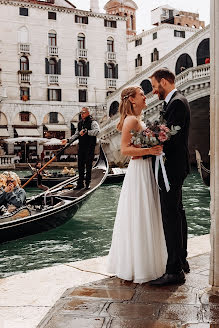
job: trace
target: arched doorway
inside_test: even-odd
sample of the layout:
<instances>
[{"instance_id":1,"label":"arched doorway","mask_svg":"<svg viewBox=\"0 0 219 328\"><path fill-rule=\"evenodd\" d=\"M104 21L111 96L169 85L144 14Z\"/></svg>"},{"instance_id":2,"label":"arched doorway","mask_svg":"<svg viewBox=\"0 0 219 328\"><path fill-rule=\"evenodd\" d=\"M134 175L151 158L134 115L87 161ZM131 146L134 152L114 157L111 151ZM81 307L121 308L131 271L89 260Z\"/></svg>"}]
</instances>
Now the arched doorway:
<instances>
[{"instance_id":1,"label":"arched doorway","mask_svg":"<svg viewBox=\"0 0 219 328\"><path fill-rule=\"evenodd\" d=\"M151 92L152 90L152 86L150 81L148 80L143 80L140 85L141 86L143 90L145 95Z\"/></svg>"},{"instance_id":2,"label":"arched doorway","mask_svg":"<svg viewBox=\"0 0 219 328\"><path fill-rule=\"evenodd\" d=\"M197 49L197 66L205 64L205 60L206 58L210 58L210 42L209 38L202 40Z\"/></svg>"},{"instance_id":3,"label":"arched doorway","mask_svg":"<svg viewBox=\"0 0 219 328\"><path fill-rule=\"evenodd\" d=\"M109 116L111 117L117 113L119 107L119 103L116 101L114 101L111 105L109 111Z\"/></svg>"},{"instance_id":4,"label":"arched doorway","mask_svg":"<svg viewBox=\"0 0 219 328\"><path fill-rule=\"evenodd\" d=\"M193 62L191 58L188 54L185 53L181 55L180 56L177 61L176 63L175 70L175 74L177 75L181 73L182 71L191 67L193 67Z\"/></svg>"}]
</instances>

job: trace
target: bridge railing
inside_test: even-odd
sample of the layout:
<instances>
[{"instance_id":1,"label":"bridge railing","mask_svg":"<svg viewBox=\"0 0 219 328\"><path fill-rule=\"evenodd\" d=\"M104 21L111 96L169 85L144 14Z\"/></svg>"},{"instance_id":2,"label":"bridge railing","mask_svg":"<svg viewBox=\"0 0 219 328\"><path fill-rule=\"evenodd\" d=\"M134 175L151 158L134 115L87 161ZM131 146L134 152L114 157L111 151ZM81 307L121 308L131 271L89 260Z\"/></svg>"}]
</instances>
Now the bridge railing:
<instances>
[{"instance_id":1,"label":"bridge railing","mask_svg":"<svg viewBox=\"0 0 219 328\"><path fill-rule=\"evenodd\" d=\"M184 71L178 75L177 75L175 83L177 88L180 90L183 90L183 87L191 81L198 80L208 77L210 77L210 64L203 64L203 65L192 67ZM161 105L162 101L159 100L156 94L154 96L153 92L151 92L146 95L146 101L148 109L144 109L144 114L145 118L153 112L155 111L150 109L152 108L151 107L155 106L159 109ZM114 116L109 118L101 124L101 129L103 133L100 134L104 134L104 131L108 130L114 126L116 127L116 125L118 122L119 117L119 113L116 113Z\"/></svg>"}]
</instances>

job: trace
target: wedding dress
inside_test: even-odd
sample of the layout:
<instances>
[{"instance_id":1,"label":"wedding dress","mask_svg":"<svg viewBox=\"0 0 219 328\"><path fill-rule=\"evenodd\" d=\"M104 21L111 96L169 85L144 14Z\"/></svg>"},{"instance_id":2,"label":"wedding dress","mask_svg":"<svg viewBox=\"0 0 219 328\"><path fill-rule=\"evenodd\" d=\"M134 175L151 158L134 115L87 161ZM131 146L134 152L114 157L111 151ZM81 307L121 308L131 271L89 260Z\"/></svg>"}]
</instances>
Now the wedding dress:
<instances>
[{"instance_id":1,"label":"wedding dress","mask_svg":"<svg viewBox=\"0 0 219 328\"><path fill-rule=\"evenodd\" d=\"M162 222L158 187L155 181L154 174L152 168L152 158L145 159L141 158L130 161L124 180L119 200L112 238L112 242L108 257L107 266L107 271L124 280L132 280L136 283L143 283L159 277L165 272L167 258L167 254Z\"/></svg>"}]
</instances>

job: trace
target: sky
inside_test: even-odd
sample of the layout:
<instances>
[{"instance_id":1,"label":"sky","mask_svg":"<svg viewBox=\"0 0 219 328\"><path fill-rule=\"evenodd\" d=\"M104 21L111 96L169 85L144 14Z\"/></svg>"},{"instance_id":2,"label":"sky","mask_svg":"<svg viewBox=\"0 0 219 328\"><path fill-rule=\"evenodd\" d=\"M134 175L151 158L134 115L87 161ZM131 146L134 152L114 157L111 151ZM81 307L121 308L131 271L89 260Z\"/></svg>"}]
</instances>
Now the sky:
<instances>
[{"instance_id":1,"label":"sky","mask_svg":"<svg viewBox=\"0 0 219 328\"><path fill-rule=\"evenodd\" d=\"M151 10L159 6L167 4L177 9L181 10L194 12L199 13L199 19L205 21L206 25L208 25L210 20L210 0L153 0L134 0L138 7L137 14L137 32L139 33L143 30L150 29L152 27L151 22ZM89 10L90 8L90 0L70 0L78 9ZM105 12L103 9L104 5L109 1L107 0L99 0L100 12Z\"/></svg>"}]
</instances>

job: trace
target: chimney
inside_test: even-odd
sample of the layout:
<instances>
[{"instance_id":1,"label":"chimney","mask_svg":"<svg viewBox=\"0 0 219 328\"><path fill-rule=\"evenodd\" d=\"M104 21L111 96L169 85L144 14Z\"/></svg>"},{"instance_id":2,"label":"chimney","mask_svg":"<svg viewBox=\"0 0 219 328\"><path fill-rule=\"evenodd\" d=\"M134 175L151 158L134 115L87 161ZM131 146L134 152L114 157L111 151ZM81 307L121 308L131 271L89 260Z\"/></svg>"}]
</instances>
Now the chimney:
<instances>
[{"instance_id":1,"label":"chimney","mask_svg":"<svg viewBox=\"0 0 219 328\"><path fill-rule=\"evenodd\" d=\"M90 10L93 12L98 13L99 11L99 0L90 0Z\"/></svg>"}]
</instances>

